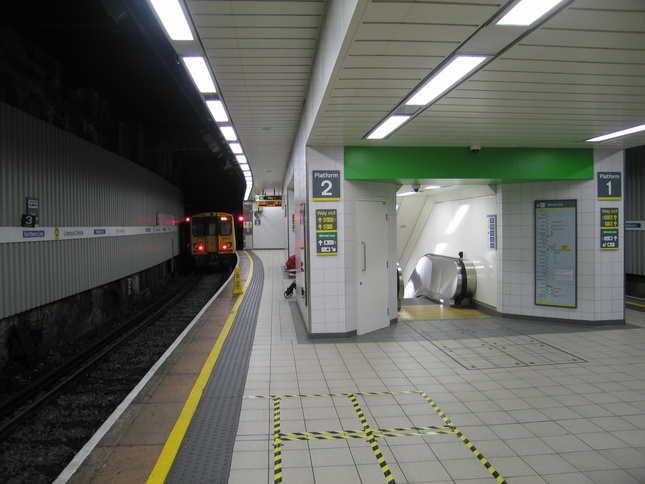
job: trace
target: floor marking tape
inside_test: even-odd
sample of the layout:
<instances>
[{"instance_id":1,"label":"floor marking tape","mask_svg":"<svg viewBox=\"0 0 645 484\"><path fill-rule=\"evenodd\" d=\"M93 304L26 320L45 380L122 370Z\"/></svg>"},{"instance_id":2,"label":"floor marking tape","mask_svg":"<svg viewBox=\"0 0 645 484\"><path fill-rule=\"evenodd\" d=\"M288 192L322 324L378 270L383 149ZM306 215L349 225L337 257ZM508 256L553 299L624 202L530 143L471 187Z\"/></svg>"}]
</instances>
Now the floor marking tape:
<instances>
[{"instance_id":1,"label":"floor marking tape","mask_svg":"<svg viewBox=\"0 0 645 484\"><path fill-rule=\"evenodd\" d=\"M187 431L202 396L203 391L209 379L232 325L252 279L254 264L248 253L244 252L249 259L250 265L249 275L244 286L244 294L238 295L237 299L203 367L165 444L158 459L145 484L160 484L165 481L179 450L182 441Z\"/></svg>"},{"instance_id":2,"label":"floor marking tape","mask_svg":"<svg viewBox=\"0 0 645 484\"><path fill-rule=\"evenodd\" d=\"M376 457L378 463L383 473L387 483L395 484L395 480L381 452L377 442L361 409L355 394L348 395L366 433L366 437Z\"/></svg>"},{"instance_id":3,"label":"floor marking tape","mask_svg":"<svg viewBox=\"0 0 645 484\"><path fill-rule=\"evenodd\" d=\"M281 452L282 442L280 430L280 398L275 398L274 401L274 484L282 484L282 456Z\"/></svg>"},{"instance_id":4,"label":"floor marking tape","mask_svg":"<svg viewBox=\"0 0 645 484\"><path fill-rule=\"evenodd\" d=\"M274 442L276 466L276 473L279 466L280 481L275 480L275 484L282 483L281 456L281 441L312 440L339 439L353 439L357 438L366 439L370 444L388 484L395 484L395 480L378 446L376 438L397 437L448 434L456 434L461 440L500 484L508 484L505 480L486 458L481 453L450 420L433 400L424 391L400 391L398 392L365 392L324 394L284 395L266 395L246 396L242 398L270 399L297 398L343 396L350 398L363 427L363 431L353 430L348 430L320 432L307 432L280 434L274 433ZM371 429L361 409L356 396L361 395L397 395L399 394L419 394L428 402L447 425L445 426L416 427L393 429Z\"/></svg>"},{"instance_id":5,"label":"floor marking tape","mask_svg":"<svg viewBox=\"0 0 645 484\"><path fill-rule=\"evenodd\" d=\"M419 392L434 409L436 412L446 423L448 425L454 429L456 434L479 460L500 484L507 484L505 480L495 469L490 463L472 443L457 428L448 418L433 400L424 392Z\"/></svg>"},{"instance_id":6,"label":"floor marking tape","mask_svg":"<svg viewBox=\"0 0 645 484\"><path fill-rule=\"evenodd\" d=\"M280 434L281 440L290 441L300 440L349 439L365 439L366 430L338 430L336 431L300 432L284 433ZM430 427L418 427L387 429L371 429L375 437L400 437L429 435L454 434L458 433L452 427L444 426L432 426ZM440 430L442 429L452 429L450 430Z\"/></svg>"}]
</instances>

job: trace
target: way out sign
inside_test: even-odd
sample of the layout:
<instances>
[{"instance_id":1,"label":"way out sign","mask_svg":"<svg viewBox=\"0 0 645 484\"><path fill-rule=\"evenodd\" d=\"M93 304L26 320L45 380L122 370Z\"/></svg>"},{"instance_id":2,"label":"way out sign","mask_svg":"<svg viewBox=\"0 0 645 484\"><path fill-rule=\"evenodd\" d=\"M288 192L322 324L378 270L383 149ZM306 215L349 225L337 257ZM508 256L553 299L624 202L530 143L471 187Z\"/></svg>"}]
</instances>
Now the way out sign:
<instances>
[{"instance_id":1,"label":"way out sign","mask_svg":"<svg viewBox=\"0 0 645 484\"><path fill-rule=\"evenodd\" d=\"M340 170L312 170L312 201L340 201L340 189L341 179Z\"/></svg>"}]
</instances>

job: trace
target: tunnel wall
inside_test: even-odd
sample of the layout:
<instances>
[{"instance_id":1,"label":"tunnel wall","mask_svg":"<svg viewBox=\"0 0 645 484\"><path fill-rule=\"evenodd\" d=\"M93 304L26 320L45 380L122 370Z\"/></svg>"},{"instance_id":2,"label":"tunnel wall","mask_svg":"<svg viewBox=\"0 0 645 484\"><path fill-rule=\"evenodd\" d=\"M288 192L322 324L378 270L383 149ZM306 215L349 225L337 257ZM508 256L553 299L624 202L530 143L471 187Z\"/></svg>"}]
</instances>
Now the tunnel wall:
<instances>
[{"instance_id":1,"label":"tunnel wall","mask_svg":"<svg viewBox=\"0 0 645 484\"><path fill-rule=\"evenodd\" d=\"M0 210L0 319L76 294L161 264L179 253L179 238L172 219L179 219L183 214L183 195L179 189L145 169L103 149L0 102L0 189L3 195ZM27 197L38 200L38 227L21 227L22 217L27 211Z\"/></svg>"}]
</instances>

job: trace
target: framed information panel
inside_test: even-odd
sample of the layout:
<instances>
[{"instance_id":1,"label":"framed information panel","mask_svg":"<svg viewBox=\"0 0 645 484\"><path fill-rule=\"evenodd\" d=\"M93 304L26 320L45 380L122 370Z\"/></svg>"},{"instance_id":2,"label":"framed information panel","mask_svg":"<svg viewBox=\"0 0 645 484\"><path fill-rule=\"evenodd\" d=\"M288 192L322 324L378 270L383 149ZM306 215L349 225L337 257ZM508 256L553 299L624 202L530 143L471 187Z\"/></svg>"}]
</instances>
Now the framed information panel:
<instances>
[{"instance_id":1,"label":"framed information panel","mask_svg":"<svg viewBox=\"0 0 645 484\"><path fill-rule=\"evenodd\" d=\"M577 303L577 200L542 200L534 202L535 238L535 305L541 305L575 308Z\"/></svg>"}]
</instances>

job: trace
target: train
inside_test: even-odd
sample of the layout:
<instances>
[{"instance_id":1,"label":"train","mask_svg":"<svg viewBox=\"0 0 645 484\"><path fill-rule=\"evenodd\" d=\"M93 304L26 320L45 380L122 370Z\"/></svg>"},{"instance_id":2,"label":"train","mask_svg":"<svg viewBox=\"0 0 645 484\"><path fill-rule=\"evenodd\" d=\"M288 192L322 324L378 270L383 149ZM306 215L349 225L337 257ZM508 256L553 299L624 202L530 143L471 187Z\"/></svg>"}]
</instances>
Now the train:
<instances>
[{"instance_id":1,"label":"train","mask_svg":"<svg viewBox=\"0 0 645 484\"><path fill-rule=\"evenodd\" d=\"M184 223L183 237L187 255L190 257L191 262L194 267L221 266L228 268L234 268L237 262L236 249L236 240L234 218L233 214L222 212L205 212L186 217Z\"/></svg>"}]
</instances>

